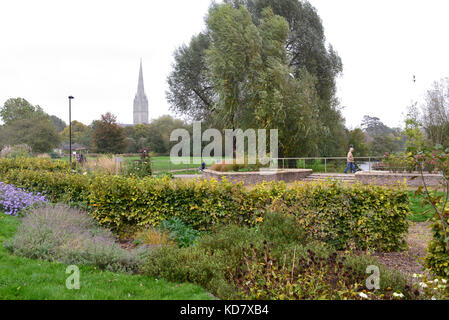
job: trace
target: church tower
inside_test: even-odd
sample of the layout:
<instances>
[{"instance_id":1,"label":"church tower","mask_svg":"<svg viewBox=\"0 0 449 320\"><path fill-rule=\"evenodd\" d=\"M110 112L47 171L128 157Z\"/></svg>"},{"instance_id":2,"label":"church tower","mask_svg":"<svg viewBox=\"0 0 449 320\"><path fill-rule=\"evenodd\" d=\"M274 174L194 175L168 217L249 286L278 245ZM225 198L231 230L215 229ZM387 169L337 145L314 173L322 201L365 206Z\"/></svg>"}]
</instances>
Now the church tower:
<instances>
[{"instance_id":1,"label":"church tower","mask_svg":"<svg viewBox=\"0 0 449 320\"><path fill-rule=\"evenodd\" d=\"M147 124L149 120L148 107L148 100L145 93L144 88L143 76L142 65L142 61L140 61L140 66L137 92L134 100L133 117L133 121L134 125L139 124Z\"/></svg>"}]
</instances>

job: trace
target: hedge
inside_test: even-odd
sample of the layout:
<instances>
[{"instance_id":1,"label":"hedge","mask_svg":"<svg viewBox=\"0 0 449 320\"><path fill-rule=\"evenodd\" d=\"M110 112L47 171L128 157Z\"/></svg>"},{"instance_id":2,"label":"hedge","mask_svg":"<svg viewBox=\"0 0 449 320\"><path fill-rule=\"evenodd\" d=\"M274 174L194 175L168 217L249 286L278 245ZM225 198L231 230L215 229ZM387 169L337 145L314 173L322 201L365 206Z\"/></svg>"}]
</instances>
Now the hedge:
<instances>
[{"instance_id":1,"label":"hedge","mask_svg":"<svg viewBox=\"0 0 449 320\"><path fill-rule=\"evenodd\" d=\"M408 195L405 187L394 186L390 187L357 184L345 186L337 182L328 182L315 184L297 183L287 189L283 195L271 205L272 209L278 212L290 213L298 217L300 222L309 233L313 234L315 238L332 244L341 249L363 249L370 248L382 251L393 251L406 248L405 236L408 231L408 221L407 216L410 212Z\"/></svg>"},{"instance_id":2,"label":"hedge","mask_svg":"<svg viewBox=\"0 0 449 320\"><path fill-rule=\"evenodd\" d=\"M208 230L216 223L231 223L254 225L261 220L266 209L295 215L307 231L316 238L333 244L339 249L353 248L358 249L374 248L384 251L399 250L405 247L404 237L408 229L407 215L409 211L407 193L405 189L398 187L365 186L360 184L350 185L329 182L317 183L297 183L288 188L284 183L262 183L249 190L238 184L233 184L227 181L218 182L214 180L171 180L167 178L137 178L105 175L97 176L84 176L76 173L23 170L10 170L1 176L1 180L32 191L44 193L52 202L67 202L85 207L100 224L109 228L119 234L124 234L144 227L157 225L163 220L176 217L200 230Z\"/></svg>"},{"instance_id":3,"label":"hedge","mask_svg":"<svg viewBox=\"0 0 449 320\"><path fill-rule=\"evenodd\" d=\"M46 158L18 158L16 159L0 158L0 175L7 173L10 170L18 169L25 170L42 170L46 171L55 172L69 171L70 167L68 161L57 160L53 160Z\"/></svg>"},{"instance_id":4,"label":"hedge","mask_svg":"<svg viewBox=\"0 0 449 320\"><path fill-rule=\"evenodd\" d=\"M90 193L91 184L91 180L88 176L67 172L54 172L39 170L16 170L10 170L5 173L0 173L1 180L6 183L12 184L18 187L23 188L29 191L42 193L50 202L61 202L78 206L84 208L88 208L88 197Z\"/></svg>"}]
</instances>

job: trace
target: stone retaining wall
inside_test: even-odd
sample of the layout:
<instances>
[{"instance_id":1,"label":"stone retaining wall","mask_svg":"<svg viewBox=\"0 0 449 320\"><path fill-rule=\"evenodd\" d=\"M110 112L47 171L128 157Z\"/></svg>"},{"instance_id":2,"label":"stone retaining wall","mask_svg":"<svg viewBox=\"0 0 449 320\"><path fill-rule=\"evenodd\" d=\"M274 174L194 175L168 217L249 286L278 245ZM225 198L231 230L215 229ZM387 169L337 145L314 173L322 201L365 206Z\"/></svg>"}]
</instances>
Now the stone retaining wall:
<instances>
[{"instance_id":1,"label":"stone retaining wall","mask_svg":"<svg viewBox=\"0 0 449 320\"><path fill-rule=\"evenodd\" d=\"M271 181L283 181L287 183L294 182L294 181L303 180L312 173L312 169L298 169L278 170L270 172L258 172L260 171L252 172L221 172L205 169L202 178L209 179L214 178L219 181L224 177L228 180L234 183L242 182L246 185L251 185L263 182L264 181L270 182Z\"/></svg>"},{"instance_id":2,"label":"stone retaining wall","mask_svg":"<svg viewBox=\"0 0 449 320\"><path fill-rule=\"evenodd\" d=\"M362 171L356 173L355 176L356 181L364 184L387 185L393 185L406 182L407 185L411 187L416 187L423 186L422 178L420 173L393 173L381 171ZM442 175L438 174L426 174L425 172L424 177L427 186L431 186L434 187L439 186L443 179Z\"/></svg>"}]
</instances>

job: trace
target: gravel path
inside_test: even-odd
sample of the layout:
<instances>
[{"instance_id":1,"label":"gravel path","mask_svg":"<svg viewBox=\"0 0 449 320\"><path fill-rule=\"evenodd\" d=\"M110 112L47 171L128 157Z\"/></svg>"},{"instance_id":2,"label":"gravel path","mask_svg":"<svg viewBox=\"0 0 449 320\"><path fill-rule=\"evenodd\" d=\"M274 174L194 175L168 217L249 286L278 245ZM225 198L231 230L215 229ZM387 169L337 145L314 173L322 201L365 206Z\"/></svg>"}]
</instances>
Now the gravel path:
<instances>
[{"instance_id":1,"label":"gravel path","mask_svg":"<svg viewBox=\"0 0 449 320\"><path fill-rule=\"evenodd\" d=\"M409 248L408 252L396 253L398 252L388 253L377 253L373 255L378 258L380 263L392 269L398 270L405 275L410 275L414 273L423 273L422 259L426 255L426 251L428 244L432 237L430 223L410 223L409 233L407 241Z\"/></svg>"}]
</instances>

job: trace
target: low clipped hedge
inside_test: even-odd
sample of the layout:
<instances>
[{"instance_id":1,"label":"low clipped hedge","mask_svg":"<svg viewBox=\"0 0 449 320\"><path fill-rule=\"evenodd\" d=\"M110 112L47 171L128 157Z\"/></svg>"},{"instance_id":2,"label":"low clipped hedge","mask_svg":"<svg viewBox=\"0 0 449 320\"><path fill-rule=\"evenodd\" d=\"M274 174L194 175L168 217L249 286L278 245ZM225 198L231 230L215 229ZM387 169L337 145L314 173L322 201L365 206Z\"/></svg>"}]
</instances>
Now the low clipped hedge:
<instances>
[{"instance_id":1,"label":"low clipped hedge","mask_svg":"<svg viewBox=\"0 0 449 320\"><path fill-rule=\"evenodd\" d=\"M32 191L44 193L50 201L69 203L85 207L100 224L109 228L122 235L149 226L157 226L161 221L176 217L199 230L208 230L214 225L220 223L236 223L242 225L253 225L262 219L267 208L279 212L291 213L296 216L305 230L316 238L335 245L339 249L362 249L371 248L385 251L400 250L405 247L404 237L408 229L407 215L409 211L407 193L404 188L396 187L390 188L357 184L351 185L330 182L316 183L297 183L288 188L284 183L262 183L249 190L238 184L233 184L225 180L220 182L213 180L171 180L167 178L137 178L105 175L97 176L82 175L74 173L27 170L9 170L1 175L1 180Z\"/></svg>"},{"instance_id":2,"label":"low clipped hedge","mask_svg":"<svg viewBox=\"0 0 449 320\"><path fill-rule=\"evenodd\" d=\"M314 184L298 183L287 189L271 206L274 211L294 214L299 220L301 225L316 238L331 244L340 249L364 249L369 248L381 251L393 251L406 248L405 236L409 228L407 216L410 212L408 195L405 187L394 186L390 187L357 184L346 186L336 182Z\"/></svg>"},{"instance_id":3,"label":"low clipped hedge","mask_svg":"<svg viewBox=\"0 0 449 320\"><path fill-rule=\"evenodd\" d=\"M0 158L0 175L7 173L10 170L20 169L21 170L42 170L52 172L66 172L70 170L69 164L67 161L57 160L53 160L46 158L18 158L14 159L4 158Z\"/></svg>"},{"instance_id":4,"label":"low clipped hedge","mask_svg":"<svg viewBox=\"0 0 449 320\"><path fill-rule=\"evenodd\" d=\"M54 202L62 202L84 208L88 208L89 204L88 198L90 193L91 183L91 179L90 177L74 173L66 172L54 172L39 170L23 170L15 169L0 174L0 178L3 182L8 183L32 192L39 192L46 196L47 200Z\"/></svg>"}]
</instances>

